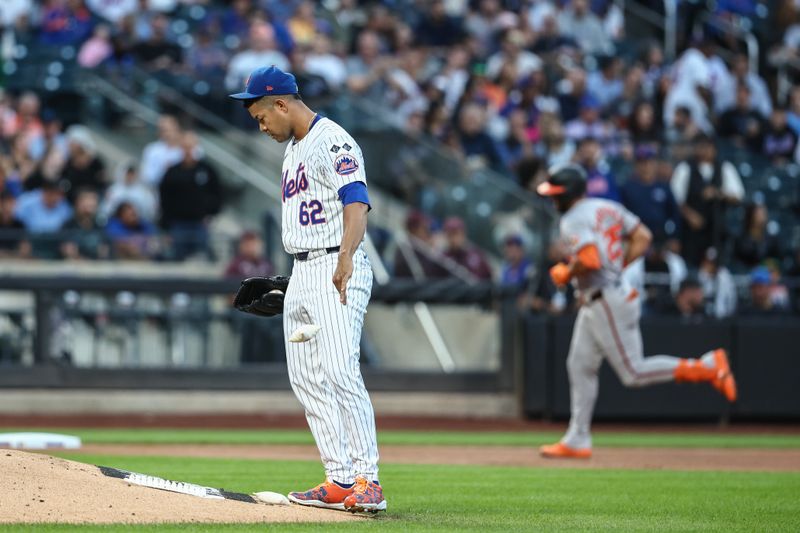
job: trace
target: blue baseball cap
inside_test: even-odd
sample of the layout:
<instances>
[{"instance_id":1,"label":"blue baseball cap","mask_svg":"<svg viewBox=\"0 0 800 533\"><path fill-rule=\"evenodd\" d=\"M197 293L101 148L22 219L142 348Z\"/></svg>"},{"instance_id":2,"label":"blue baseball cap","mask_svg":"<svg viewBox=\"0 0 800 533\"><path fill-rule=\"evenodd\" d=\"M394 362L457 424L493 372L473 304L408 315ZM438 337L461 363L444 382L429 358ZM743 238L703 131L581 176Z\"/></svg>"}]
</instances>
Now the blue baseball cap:
<instances>
[{"instance_id":1,"label":"blue baseball cap","mask_svg":"<svg viewBox=\"0 0 800 533\"><path fill-rule=\"evenodd\" d=\"M268 67L262 67L253 71L246 81L246 85L245 92L230 94L229 97L238 100L248 100L255 99L270 95L279 95L298 94L298 87L294 76L272 65Z\"/></svg>"},{"instance_id":2,"label":"blue baseball cap","mask_svg":"<svg viewBox=\"0 0 800 533\"><path fill-rule=\"evenodd\" d=\"M751 284L762 284L766 285L771 283L771 275L769 271L766 267L761 266L756 268L751 272L750 279Z\"/></svg>"}]
</instances>

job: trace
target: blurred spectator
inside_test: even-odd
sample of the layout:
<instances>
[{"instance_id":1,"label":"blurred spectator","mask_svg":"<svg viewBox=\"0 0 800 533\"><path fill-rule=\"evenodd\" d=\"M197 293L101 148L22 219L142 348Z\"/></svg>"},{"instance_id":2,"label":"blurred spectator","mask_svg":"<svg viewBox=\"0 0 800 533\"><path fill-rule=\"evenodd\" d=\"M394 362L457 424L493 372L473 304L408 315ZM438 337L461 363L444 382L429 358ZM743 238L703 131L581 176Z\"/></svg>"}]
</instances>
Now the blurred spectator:
<instances>
[{"instance_id":1,"label":"blurred spectator","mask_svg":"<svg viewBox=\"0 0 800 533\"><path fill-rule=\"evenodd\" d=\"M61 253L64 258L73 260L82 259L104 259L108 257L109 253L102 230L97 222L98 208L98 195L94 190L83 190L77 191L73 218L64 225L63 229L66 239L61 245Z\"/></svg>"},{"instance_id":2,"label":"blurred spectator","mask_svg":"<svg viewBox=\"0 0 800 533\"><path fill-rule=\"evenodd\" d=\"M796 133L789 128L787 118L786 110L781 108L775 108L772 112L770 117L769 124L764 135L763 152L765 156L769 157L773 165L781 166L791 162L794 157L797 146L798 137Z\"/></svg>"},{"instance_id":3,"label":"blurred spectator","mask_svg":"<svg viewBox=\"0 0 800 533\"><path fill-rule=\"evenodd\" d=\"M89 130L85 126L73 125L66 132L69 154L67 161L62 171L61 176L67 196L70 202L74 202L77 191L84 188L91 189L98 193L102 193L106 186L105 165L96 153L96 146Z\"/></svg>"},{"instance_id":4,"label":"blurred spectator","mask_svg":"<svg viewBox=\"0 0 800 533\"><path fill-rule=\"evenodd\" d=\"M35 93L28 91L21 94L16 105L16 110L10 113L4 126L4 134L9 137L13 136L20 143L19 148L25 151L29 150L30 144L43 135L44 129L40 117L40 99Z\"/></svg>"},{"instance_id":5,"label":"blurred spectator","mask_svg":"<svg viewBox=\"0 0 800 533\"><path fill-rule=\"evenodd\" d=\"M489 51L496 47L495 37L502 21L507 13L503 9L500 0L479 0L476 4L474 9L470 10L464 21L463 29L469 37L476 42L476 48L482 56Z\"/></svg>"},{"instance_id":6,"label":"blurred spectator","mask_svg":"<svg viewBox=\"0 0 800 533\"><path fill-rule=\"evenodd\" d=\"M224 86L229 90L234 90L243 88L248 77L256 69L268 65L273 65L283 70L289 70L289 60L282 52L276 49L274 29L271 25L263 22L256 22L251 25L249 36L249 47L233 56L229 64Z\"/></svg>"},{"instance_id":7,"label":"blurred spectator","mask_svg":"<svg viewBox=\"0 0 800 533\"><path fill-rule=\"evenodd\" d=\"M568 138L577 141L590 137L595 139L605 146L613 137L613 131L609 124L600 118L600 106L598 101L593 96L586 94L581 101L579 116L565 124L565 133Z\"/></svg>"},{"instance_id":8,"label":"blurred spectator","mask_svg":"<svg viewBox=\"0 0 800 533\"><path fill-rule=\"evenodd\" d=\"M332 90L340 90L346 81L348 76L347 68L344 61L333 52L332 45L330 38L323 34L317 34L309 51L305 58L305 67L308 72L322 77ZM305 87L303 91L305 94Z\"/></svg>"},{"instance_id":9,"label":"blurred spectator","mask_svg":"<svg viewBox=\"0 0 800 533\"><path fill-rule=\"evenodd\" d=\"M485 165L500 171L504 167L501 155L495 142L485 131L486 115L485 110L478 105L470 102L462 108L459 115L458 130L460 146L465 155L479 164Z\"/></svg>"},{"instance_id":10,"label":"blurred spectator","mask_svg":"<svg viewBox=\"0 0 800 533\"><path fill-rule=\"evenodd\" d=\"M324 97L330 95L330 89L324 77L307 71L307 52L304 46L296 46L289 55L291 66L291 71L295 77L298 87L302 87L302 94L304 98L312 99Z\"/></svg>"},{"instance_id":11,"label":"blurred spectator","mask_svg":"<svg viewBox=\"0 0 800 533\"><path fill-rule=\"evenodd\" d=\"M553 114L543 114L540 123L541 137L542 141L538 151L539 156L545 158L548 167L556 165L560 165L568 163L572 160L576 150L575 143L571 140L566 138L562 124L558 117Z\"/></svg>"},{"instance_id":12,"label":"blurred spectator","mask_svg":"<svg viewBox=\"0 0 800 533\"><path fill-rule=\"evenodd\" d=\"M538 130L528 128L526 113L521 109L516 109L509 114L508 127L509 131L505 140L498 145L502 158L507 169L514 172L519 161L524 158L533 156L534 150L534 141L538 140Z\"/></svg>"},{"instance_id":13,"label":"blurred spectator","mask_svg":"<svg viewBox=\"0 0 800 533\"><path fill-rule=\"evenodd\" d=\"M707 300L708 314L717 318L725 318L735 313L737 304L737 298L736 287L731 273L721 262L718 251L710 247L705 253L698 272L698 278L703 287L703 291Z\"/></svg>"},{"instance_id":14,"label":"blurred spectator","mask_svg":"<svg viewBox=\"0 0 800 533\"><path fill-rule=\"evenodd\" d=\"M668 283L649 283L645 279L646 301L656 309L662 309L666 303L672 301L672 295L676 294L682 281L687 278L688 272L685 262L679 253L679 244L675 238L661 243L654 244L646 254L643 265L645 274L666 274Z\"/></svg>"},{"instance_id":15,"label":"blurred spectator","mask_svg":"<svg viewBox=\"0 0 800 533\"><path fill-rule=\"evenodd\" d=\"M14 214L17 219L23 223L27 231L33 233L57 233L72 216L72 210L65 198L64 193L57 183L47 181L42 184L41 188L22 194L18 199Z\"/></svg>"},{"instance_id":16,"label":"blurred spectator","mask_svg":"<svg viewBox=\"0 0 800 533\"><path fill-rule=\"evenodd\" d=\"M82 42L90 35L93 25L91 14L84 4L83 0L50 0L44 3L41 14L39 37L40 42L45 45L56 46L76 45Z\"/></svg>"},{"instance_id":17,"label":"blurred spectator","mask_svg":"<svg viewBox=\"0 0 800 533\"><path fill-rule=\"evenodd\" d=\"M590 137L586 137L579 141L575 157L576 162L585 168L587 175L587 185L586 183L587 196L595 198L603 198L619 202L620 200L620 194L614 177L608 165L604 160L601 145L595 138Z\"/></svg>"},{"instance_id":18,"label":"blurred spectator","mask_svg":"<svg viewBox=\"0 0 800 533\"><path fill-rule=\"evenodd\" d=\"M31 246L25 236L25 225L17 219L15 214L16 208L16 197L4 190L0 195L0 257L6 258L19 257L29 257L31 254Z\"/></svg>"},{"instance_id":19,"label":"blurred spectator","mask_svg":"<svg viewBox=\"0 0 800 533\"><path fill-rule=\"evenodd\" d=\"M713 81L715 69L707 55L698 48L689 48L679 59L676 63L673 76L674 80L670 87L664 104L663 118L667 127L672 127L678 107L683 107L688 110L692 121L701 130L707 134L712 132L710 112L707 103L711 96L713 89Z\"/></svg>"},{"instance_id":20,"label":"blurred spectator","mask_svg":"<svg viewBox=\"0 0 800 533\"><path fill-rule=\"evenodd\" d=\"M7 193L11 195L15 198L21 194L22 190L22 184L17 175L15 175L7 160L0 155L0 193Z\"/></svg>"},{"instance_id":21,"label":"blurred spectator","mask_svg":"<svg viewBox=\"0 0 800 533\"><path fill-rule=\"evenodd\" d=\"M120 203L131 203L141 218L152 223L155 219L157 207L156 199L152 189L143 184L139 178L136 166L132 163L123 163L116 168L114 183L107 189L100 212L103 218L110 218L116 211Z\"/></svg>"},{"instance_id":22,"label":"blurred spectator","mask_svg":"<svg viewBox=\"0 0 800 533\"><path fill-rule=\"evenodd\" d=\"M660 310L664 314L678 316L686 320L695 320L700 319L706 316L705 307L705 298L701 284L696 278L688 278L681 282L673 302Z\"/></svg>"},{"instance_id":23,"label":"blurred spectator","mask_svg":"<svg viewBox=\"0 0 800 533\"><path fill-rule=\"evenodd\" d=\"M611 103L622 95L623 89L623 82L621 77L622 67L622 63L619 58L612 56L601 56L598 60L598 69L590 74L587 79L587 88L589 93L599 105L601 109L606 109Z\"/></svg>"},{"instance_id":24,"label":"blurred spectator","mask_svg":"<svg viewBox=\"0 0 800 533\"><path fill-rule=\"evenodd\" d=\"M735 106L739 86L743 85L748 88L749 107L759 113L761 117L765 119L770 116L772 109L771 97L765 81L755 72L750 70L748 55L739 52L732 61L730 77L720 82L720 86L715 95L714 107L718 113Z\"/></svg>"},{"instance_id":25,"label":"blurred spectator","mask_svg":"<svg viewBox=\"0 0 800 533\"><path fill-rule=\"evenodd\" d=\"M380 100L385 92L386 85L384 79L385 74L392 64L391 58L381 57L381 42L377 33L370 31L362 31L358 37L356 55L350 57L347 61L347 85L350 90L360 95L376 100Z\"/></svg>"},{"instance_id":26,"label":"blurred spectator","mask_svg":"<svg viewBox=\"0 0 800 533\"><path fill-rule=\"evenodd\" d=\"M628 124L632 141L636 144L654 144L662 141L662 127L660 121L656 120L654 107L652 103L646 100L642 100L634 105L632 112L628 120Z\"/></svg>"},{"instance_id":27,"label":"blurred spectator","mask_svg":"<svg viewBox=\"0 0 800 533\"><path fill-rule=\"evenodd\" d=\"M160 115L158 122L158 131L159 137L157 141L152 142L145 146L142 156L140 173L142 182L146 185L154 188L158 187L166 170L183 159L183 151L180 144L182 132L177 120L173 115Z\"/></svg>"},{"instance_id":28,"label":"blurred spectator","mask_svg":"<svg viewBox=\"0 0 800 533\"><path fill-rule=\"evenodd\" d=\"M173 74L182 66L182 51L180 47L169 39L167 34L168 30L169 20L164 14L156 14L151 21L151 34L147 40L138 43L133 47L132 54L145 69L155 72L163 72Z\"/></svg>"},{"instance_id":29,"label":"blurred spectator","mask_svg":"<svg viewBox=\"0 0 800 533\"><path fill-rule=\"evenodd\" d=\"M62 122L53 110L45 109L41 114L41 120L43 131L41 136L37 136L32 139L29 144L29 154L33 161L40 161L45 155L51 147L59 151L63 160L66 160L68 153L68 144L67 139L62 130Z\"/></svg>"},{"instance_id":30,"label":"blurred spectator","mask_svg":"<svg viewBox=\"0 0 800 533\"><path fill-rule=\"evenodd\" d=\"M151 259L157 251L156 230L153 225L140 219L135 209L131 204L123 202L119 205L115 214L108 222L105 229L107 237L111 241L113 256L118 259L131 260Z\"/></svg>"},{"instance_id":31,"label":"blurred spectator","mask_svg":"<svg viewBox=\"0 0 800 533\"><path fill-rule=\"evenodd\" d=\"M413 210L406 216L405 227L408 237L408 247L398 244L398 249L395 255L394 266L394 273L396 277L405 278L425 279L446 276L446 271L433 260L434 244L431 229L431 219L421 211Z\"/></svg>"},{"instance_id":32,"label":"blurred spectator","mask_svg":"<svg viewBox=\"0 0 800 533\"><path fill-rule=\"evenodd\" d=\"M796 136L800 139L800 85L794 85L789 92L789 107L787 113L787 123Z\"/></svg>"},{"instance_id":33,"label":"blurred spectator","mask_svg":"<svg viewBox=\"0 0 800 533\"><path fill-rule=\"evenodd\" d=\"M486 69L486 74L491 78L496 78L500 73L504 65L509 64L513 66L518 78L524 78L530 75L530 74L543 68L543 64L541 59L533 53L524 49L525 43L524 35L519 30L510 30L505 33L501 43L501 50L489 57Z\"/></svg>"},{"instance_id":34,"label":"blurred spectator","mask_svg":"<svg viewBox=\"0 0 800 533\"><path fill-rule=\"evenodd\" d=\"M622 187L621 196L623 204L633 213L652 231L655 244L663 243L668 239L677 238L680 221L680 212L668 182L657 180L658 166L655 148L645 145L636 149L635 156L635 165L633 174Z\"/></svg>"},{"instance_id":35,"label":"blurred spectator","mask_svg":"<svg viewBox=\"0 0 800 533\"><path fill-rule=\"evenodd\" d=\"M287 26L290 34L296 46L303 47L310 46L314 40L315 36L323 30L321 21L318 21L315 15L315 3L308 0L304 0L298 4L292 17L288 19Z\"/></svg>"},{"instance_id":36,"label":"blurred spectator","mask_svg":"<svg viewBox=\"0 0 800 533\"><path fill-rule=\"evenodd\" d=\"M751 272L750 279L750 301L740 310L740 314L746 316L768 316L781 315L786 313L788 309L776 305L772 296L771 289L773 282L772 277L769 271L766 267L758 267Z\"/></svg>"},{"instance_id":37,"label":"blurred spectator","mask_svg":"<svg viewBox=\"0 0 800 533\"><path fill-rule=\"evenodd\" d=\"M237 255L231 261L226 268L224 276L227 278L242 279L253 277L266 277L271 276L274 272L273 266L270 262L264 255L264 245L263 241L257 233L252 231L245 231L239 239Z\"/></svg>"},{"instance_id":38,"label":"blurred spectator","mask_svg":"<svg viewBox=\"0 0 800 533\"><path fill-rule=\"evenodd\" d=\"M644 70L638 65L634 65L625 73L620 93L605 106L605 111L612 122L621 128L625 128L632 130L631 120L635 109L641 103L644 96L643 88L644 76ZM637 142L642 142L646 140L653 142L660 141L660 122L659 127L656 131L656 136L648 139L641 139ZM654 116L648 117L653 124L649 125L651 129L655 129ZM634 135L633 130L630 135Z\"/></svg>"},{"instance_id":39,"label":"blurred spectator","mask_svg":"<svg viewBox=\"0 0 800 533\"><path fill-rule=\"evenodd\" d=\"M585 52L592 55L605 54L613 51L612 43L600 20L589 8L588 0L573 0L558 14L558 23L561 34L574 38Z\"/></svg>"},{"instance_id":40,"label":"blurred spectator","mask_svg":"<svg viewBox=\"0 0 800 533\"><path fill-rule=\"evenodd\" d=\"M521 291L525 290L530 282L533 274L533 266L529 258L526 257L522 239L519 235L513 234L506 237L504 241L503 252L504 261L501 267L500 284L509 287L514 287Z\"/></svg>"},{"instance_id":41,"label":"blurred spectator","mask_svg":"<svg viewBox=\"0 0 800 533\"><path fill-rule=\"evenodd\" d=\"M95 27L92 37L83 44L80 49L77 60L80 66L91 69L97 67L113 54L113 46L111 40L111 32L108 26L102 24Z\"/></svg>"},{"instance_id":42,"label":"blurred spectator","mask_svg":"<svg viewBox=\"0 0 800 533\"><path fill-rule=\"evenodd\" d=\"M745 148L755 153L761 153L763 145L763 139L765 126L764 120L758 111L753 108L750 102L750 91L746 85L740 84L737 88L735 105L724 112L719 119L718 133L720 137L731 139L738 148Z\"/></svg>"},{"instance_id":43,"label":"blurred spectator","mask_svg":"<svg viewBox=\"0 0 800 533\"><path fill-rule=\"evenodd\" d=\"M421 45L436 47L447 47L457 44L463 36L464 32L459 21L447 14L445 7L445 2L441 0L433 0L427 3L427 11L422 14L421 19L414 33L419 39Z\"/></svg>"},{"instance_id":44,"label":"blurred spectator","mask_svg":"<svg viewBox=\"0 0 800 533\"><path fill-rule=\"evenodd\" d=\"M665 64L665 59L663 50L660 45L655 40L648 43L642 58L644 73L643 85L642 87L644 95L649 98L653 97L656 93L659 86L664 78L668 67Z\"/></svg>"},{"instance_id":45,"label":"blurred spectator","mask_svg":"<svg viewBox=\"0 0 800 533\"><path fill-rule=\"evenodd\" d=\"M222 200L220 184L216 169L204 160L197 158L198 139L195 133L187 130L182 137L183 160L167 170L160 184L161 220L162 227L168 230L173 241L173 251L177 259L181 260L196 252L209 253L207 225L209 218L219 212Z\"/></svg>"},{"instance_id":46,"label":"blurred spectator","mask_svg":"<svg viewBox=\"0 0 800 533\"><path fill-rule=\"evenodd\" d=\"M27 191L41 188L46 182L57 184L62 188L66 188L65 184L62 184L62 175L66 161L58 148L54 146L49 149L31 174L22 184L23 188Z\"/></svg>"},{"instance_id":47,"label":"blurred spectator","mask_svg":"<svg viewBox=\"0 0 800 533\"><path fill-rule=\"evenodd\" d=\"M27 26L29 19L34 12L33 7L32 0L4 0L0 5L0 29L12 29Z\"/></svg>"},{"instance_id":48,"label":"blurred spectator","mask_svg":"<svg viewBox=\"0 0 800 533\"><path fill-rule=\"evenodd\" d=\"M672 121L665 133L665 138L666 142L674 147L687 146L699 135L700 129L693 120L689 108L683 106L679 106L675 108Z\"/></svg>"},{"instance_id":49,"label":"blurred spectator","mask_svg":"<svg viewBox=\"0 0 800 533\"><path fill-rule=\"evenodd\" d=\"M254 12L254 8L252 0L230 0L228 7L218 16L217 23L221 34L228 36L235 36L242 40L245 39L250 28L250 20Z\"/></svg>"},{"instance_id":50,"label":"blurred spectator","mask_svg":"<svg viewBox=\"0 0 800 533\"><path fill-rule=\"evenodd\" d=\"M565 49L579 49L579 45L573 37L564 34L559 31L558 22L556 18L555 10L550 2L544 1L535 3L532 12L541 6L551 10L541 18L542 23L541 28L536 34L536 38L532 48L533 52L540 55L549 55Z\"/></svg>"},{"instance_id":51,"label":"blurred spectator","mask_svg":"<svg viewBox=\"0 0 800 533\"><path fill-rule=\"evenodd\" d=\"M561 119L566 122L572 121L578 117L584 104L593 104L596 108L596 101L592 99L586 99L587 96L591 97L587 91L586 84L587 82L585 70L578 68L572 68L567 72L565 76L556 86L558 100Z\"/></svg>"},{"instance_id":52,"label":"blurred spectator","mask_svg":"<svg viewBox=\"0 0 800 533\"><path fill-rule=\"evenodd\" d=\"M93 13L109 22L116 24L122 19L131 14L135 13L139 7L139 0L87 0L86 3Z\"/></svg>"},{"instance_id":53,"label":"blurred spectator","mask_svg":"<svg viewBox=\"0 0 800 533\"><path fill-rule=\"evenodd\" d=\"M220 83L224 80L228 58L226 52L218 43L214 41L213 35L207 30L197 31L195 44L186 52L185 63L195 77L205 80L212 84L216 84Z\"/></svg>"},{"instance_id":54,"label":"blurred spectator","mask_svg":"<svg viewBox=\"0 0 800 533\"><path fill-rule=\"evenodd\" d=\"M743 231L737 238L735 244L735 258L750 270L769 258L782 259L782 253L779 238L775 235L771 235L768 231L769 214L763 202L753 201L746 206Z\"/></svg>"},{"instance_id":55,"label":"blurred spectator","mask_svg":"<svg viewBox=\"0 0 800 533\"><path fill-rule=\"evenodd\" d=\"M463 220L457 217L451 217L446 220L443 227L446 240L446 247L443 255L448 258L465 269L479 280L490 280L492 276L490 267L482 251L478 248L469 244L466 235L466 229Z\"/></svg>"},{"instance_id":56,"label":"blurred spectator","mask_svg":"<svg viewBox=\"0 0 800 533\"><path fill-rule=\"evenodd\" d=\"M736 168L730 162L718 160L716 146L711 138L701 135L696 139L695 156L693 160L681 162L675 168L671 182L672 192L681 210L683 221L681 226L683 255L690 266L697 266L708 248L714 247L718 250L725 250L728 238L725 220L727 205L740 203L744 197L744 188Z\"/></svg>"}]
</instances>

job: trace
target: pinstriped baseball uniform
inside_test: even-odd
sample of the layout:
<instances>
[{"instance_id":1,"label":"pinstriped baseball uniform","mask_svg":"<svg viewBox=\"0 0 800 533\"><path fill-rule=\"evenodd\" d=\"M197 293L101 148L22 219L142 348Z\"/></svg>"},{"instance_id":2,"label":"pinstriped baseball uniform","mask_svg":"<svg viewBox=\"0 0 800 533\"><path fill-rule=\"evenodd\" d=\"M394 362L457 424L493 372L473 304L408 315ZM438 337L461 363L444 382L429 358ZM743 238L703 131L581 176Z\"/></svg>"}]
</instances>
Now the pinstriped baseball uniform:
<instances>
[{"instance_id":1,"label":"pinstriped baseball uniform","mask_svg":"<svg viewBox=\"0 0 800 533\"><path fill-rule=\"evenodd\" d=\"M624 257L623 240L634 231L640 222L638 218L618 203L602 199L587 198L577 201L561 219L560 230L571 254L575 254L587 245L595 245L601 258L601 269L575 278L573 283L587 301L580 309L575 323L567 362L571 399L571 415L569 428L562 442L573 448L591 448L590 424L598 392L598 370L603 358L607 359L622 382L627 386L643 386L673 380L680 358L663 355L644 358L639 320L640 316L640 303L636 293L622 278ZM702 357L703 364L714 367L712 351Z\"/></svg>"},{"instance_id":2,"label":"pinstriped baseball uniform","mask_svg":"<svg viewBox=\"0 0 800 533\"><path fill-rule=\"evenodd\" d=\"M316 324L323 327L314 338L304 343L286 343L287 364L291 386L305 410L307 420L318 447L329 479L350 484L358 474L370 480L378 480L378 453L373 408L362 379L359 363L361 332L372 285L372 269L363 248L358 248L353 257L354 272L347 286L347 306L342 305L332 279L338 260L338 253L325 253L325 249L339 246L343 236L343 203L337 192L350 183L366 181L362 152L355 141L339 125L328 119L316 117L308 133L299 141L287 144L282 167L282 241L288 253L311 252L307 260L295 260L284 306L284 331L286 339L302 324Z\"/></svg>"}]
</instances>

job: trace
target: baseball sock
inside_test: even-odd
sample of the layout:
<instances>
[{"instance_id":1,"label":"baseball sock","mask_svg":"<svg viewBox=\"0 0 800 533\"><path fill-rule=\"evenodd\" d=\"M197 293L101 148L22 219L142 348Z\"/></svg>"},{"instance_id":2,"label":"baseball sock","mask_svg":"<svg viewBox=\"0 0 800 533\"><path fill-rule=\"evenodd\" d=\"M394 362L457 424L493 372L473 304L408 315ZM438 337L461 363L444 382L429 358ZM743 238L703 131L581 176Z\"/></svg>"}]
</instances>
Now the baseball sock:
<instances>
[{"instance_id":1,"label":"baseball sock","mask_svg":"<svg viewBox=\"0 0 800 533\"><path fill-rule=\"evenodd\" d=\"M334 483L342 488L347 489L348 489L352 488L354 484L352 483L342 483L338 481L334 480Z\"/></svg>"}]
</instances>

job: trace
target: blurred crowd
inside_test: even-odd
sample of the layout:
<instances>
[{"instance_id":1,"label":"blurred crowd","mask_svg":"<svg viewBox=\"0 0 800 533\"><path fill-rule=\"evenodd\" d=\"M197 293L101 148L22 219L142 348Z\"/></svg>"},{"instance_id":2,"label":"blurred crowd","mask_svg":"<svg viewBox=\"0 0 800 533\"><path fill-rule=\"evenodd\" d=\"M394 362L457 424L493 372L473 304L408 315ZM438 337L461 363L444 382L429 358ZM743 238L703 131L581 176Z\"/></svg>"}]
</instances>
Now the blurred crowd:
<instances>
[{"instance_id":1,"label":"blurred crowd","mask_svg":"<svg viewBox=\"0 0 800 533\"><path fill-rule=\"evenodd\" d=\"M221 208L222 192L216 169L205 161L195 132L180 127L174 116L162 116L159 122L159 138L146 146L139 162L123 161L110 169L98 152L97 141L85 126L74 124L65 129L57 114L41 107L35 93L24 93L16 97L4 94L0 100L0 253L7 258L68 259L182 260L196 256L209 257L208 222Z\"/></svg>"},{"instance_id":2,"label":"blurred crowd","mask_svg":"<svg viewBox=\"0 0 800 533\"><path fill-rule=\"evenodd\" d=\"M551 165L574 161L587 168L589 195L619 200L651 227L656 242L635 278L641 281L663 273L667 293L646 290L649 309L680 309L700 291L703 311L721 318L748 308L739 302L769 301L778 310L798 304L781 278L800 274L797 235L797 175L777 173L769 191L760 192L751 168L796 169L800 161L800 86L779 86L776 68L796 64L800 55L800 10L794 1L718 1L708 9L698 2L678 2L677 56L672 60L659 42L626 33L625 14L612 0L230 0L6 0L0 4L0 19L6 38L0 52L8 57L10 43L75 48L78 63L87 68L123 69L134 64L154 74L189 77L196 92L239 90L253 68L272 63L295 73L304 96L311 98L347 93L371 103L409 137L435 141L444 151L467 167L488 169L530 191ZM169 235L179 259L203 250L209 218L220 210L217 174L203 159L194 133L182 130L170 116L162 119L159 139L147 147L139 163L110 171L97 156L89 136L77 125L63 131L57 118L38 108L35 95L6 96L2 108L4 184L0 217L5 227L21 226L33 233L100 226L95 244L70 239L42 253L30 240L2 244L7 253L78 256L159 257L159 246L151 244L158 225ZM510 233L503 238L504 265L497 267L471 242L463 219L436 220L414 211L407 220L407 242L398 243L395 275L499 280L524 287L526 307L556 311L570 308L572 296L547 286L546 264L531 265L525 234ZM751 287L767 286L769 298L736 294L733 275L748 275ZM750 55L739 38L742 29L755 33L762 54ZM258 249L257 236L244 235L240 250ZM408 202L419 206L419 190L407 187ZM555 243L542 263L561 259ZM664 3L645 0L639 4L657 12ZM186 194L197 194L198 202L185 202Z\"/></svg>"}]
</instances>

